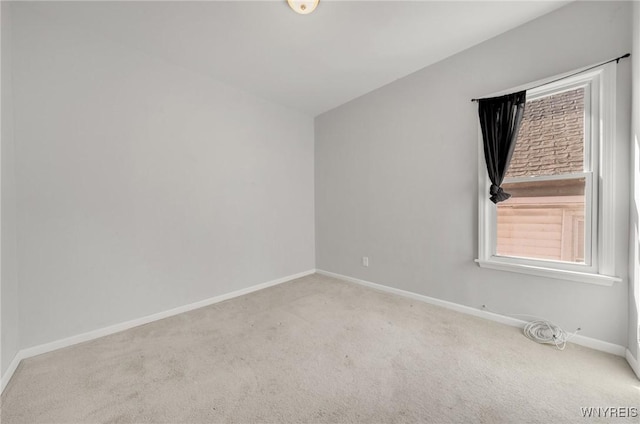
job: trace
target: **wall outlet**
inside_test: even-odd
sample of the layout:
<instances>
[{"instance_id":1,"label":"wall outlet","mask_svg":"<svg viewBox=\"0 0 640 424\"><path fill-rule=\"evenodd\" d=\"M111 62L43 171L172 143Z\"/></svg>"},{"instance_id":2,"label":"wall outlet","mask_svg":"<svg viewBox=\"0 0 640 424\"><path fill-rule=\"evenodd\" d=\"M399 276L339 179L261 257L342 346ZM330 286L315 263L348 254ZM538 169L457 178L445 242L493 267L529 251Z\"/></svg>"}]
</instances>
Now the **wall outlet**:
<instances>
[{"instance_id":1,"label":"wall outlet","mask_svg":"<svg viewBox=\"0 0 640 424\"><path fill-rule=\"evenodd\" d=\"M365 256L363 256L362 259L362 264L364 267L368 267L369 265L369 258Z\"/></svg>"}]
</instances>

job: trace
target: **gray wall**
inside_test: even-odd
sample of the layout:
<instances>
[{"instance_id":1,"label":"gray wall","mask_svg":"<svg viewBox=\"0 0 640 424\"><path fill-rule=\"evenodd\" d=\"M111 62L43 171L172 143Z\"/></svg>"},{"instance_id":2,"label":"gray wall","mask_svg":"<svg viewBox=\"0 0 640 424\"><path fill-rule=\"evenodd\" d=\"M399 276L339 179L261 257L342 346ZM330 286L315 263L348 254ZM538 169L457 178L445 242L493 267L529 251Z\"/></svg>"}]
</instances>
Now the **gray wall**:
<instances>
[{"instance_id":1,"label":"gray wall","mask_svg":"<svg viewBox=\"0 0 640 424\"><path fill-rule=\"evenodd\" d=\"M165 310L314 268L313 151L313 119L124 46L64 27L29 10L28 5L13 4L14 99L18 209L21 349Z\"/></svg>"},{"instance_id":2,"label":"gray wall","mask_svg":"<svg viewBox=\"0 0 640 424\"><path fill-rule=\"evenodd\" d=\"M12 68L11 55L11 27L10 8L8 2L0 2L1 26L1 80L0 84L1 98L1 201L1 262L0 307L1 315L0 320L1 326L0 355L1 359L0 374L3 376L8 366L19 349L19 333L17 262L16 223L15 157L13 125L13 117L11 75Z\"/></svg>"},{"instance_id":3,"label":"gray wall","mask_svg":"<svg viewBox=\"0 0 640 424\"><path fill-rule=\"evenodd\" d=\"M632 114L631 151L630 155L632 182L630 209L630 240L629 263L630 282L629 295L629 335L628 344L630 352L638 361L639 357L640 332L638 327L639 323L640 299L640 2L635 1L633 7L633 30L632 65Z\"/></svg>"},{"instance_id":4,"label":"gray wall","mask_svg":"<svg viewBox=\"0 0 640 424\"><path fill-rule=\"evenodd\" d=\"M622 61L618 67L617 156L618 160L617 253L616 272L625 282L608 287L531 276L479 268L473 261L477 256L477 208L478 130L476 104L469 99L513 87L627 53L631 47L631 2L576 2L377 90L317 117L315 121L316 267L322 269L474 307L484 304L501 313L531 314L551 319L569 331L582 326L583 335L627 346L629 194L630 61ZM370 267L361 267L361 256L369 256Z\"/></svg>"}]
</instances>

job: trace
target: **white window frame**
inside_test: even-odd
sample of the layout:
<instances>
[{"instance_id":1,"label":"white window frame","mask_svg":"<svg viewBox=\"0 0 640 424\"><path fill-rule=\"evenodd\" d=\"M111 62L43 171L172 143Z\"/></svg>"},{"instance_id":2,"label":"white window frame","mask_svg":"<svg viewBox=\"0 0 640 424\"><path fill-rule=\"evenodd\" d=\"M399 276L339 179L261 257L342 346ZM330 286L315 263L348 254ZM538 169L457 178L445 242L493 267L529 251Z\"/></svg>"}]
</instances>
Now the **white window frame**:
<instances>
[{"instance_id":1,"label":"white window frame","mask_svg":"<svg viewBox=\"0 0 640 424\"><path fill-rule=\"evenodd\" d=\"M496 255L497 230L496 207L490 200L488 194L491 183L488 177L483 152L482 134L479 127L478 181L479 209L479 256L476 261L480 267L574 281L610 286L622 280L615 276L615 230L614 226L615 178L615 112L616 68L613 62L579 74L565 78L558 76L542 81L530 84L541 86L527 91L527 101L583 87L585 91L585 162L584 171L569 175L505 178L505 182L541 181L570 178L586 178L585 196L587 205L592 205L585 212L585 227L592 230L585 233L585 264L549 260ZM514 88L507 92L519 91L523 88Z\"/></svg>"}]
</instances>

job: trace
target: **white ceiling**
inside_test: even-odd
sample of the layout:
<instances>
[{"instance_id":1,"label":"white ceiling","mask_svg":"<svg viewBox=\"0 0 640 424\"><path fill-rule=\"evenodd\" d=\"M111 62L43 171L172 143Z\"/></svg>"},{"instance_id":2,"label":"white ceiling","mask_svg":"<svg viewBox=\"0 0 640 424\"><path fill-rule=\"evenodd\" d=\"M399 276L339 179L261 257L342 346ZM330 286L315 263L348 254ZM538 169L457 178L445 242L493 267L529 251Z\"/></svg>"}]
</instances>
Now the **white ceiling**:
<instances>
[{"instance_id":1,"label":"white ceiling","mask_svg":"<svg viewBox=\"0 0 640 424\"><path fill-rule=\"evenodd\" d=\"M55 2L29 3L25 6L36 9L65 24L99 32L104 36L175 63L278 103L297 109L314 116L562 6L567 1L501 1L495 2L473 1L321 1L316 11L309 15L298 15L288 8L285 0L280 1L137 2Z\"/></svg>"}]
</instances>

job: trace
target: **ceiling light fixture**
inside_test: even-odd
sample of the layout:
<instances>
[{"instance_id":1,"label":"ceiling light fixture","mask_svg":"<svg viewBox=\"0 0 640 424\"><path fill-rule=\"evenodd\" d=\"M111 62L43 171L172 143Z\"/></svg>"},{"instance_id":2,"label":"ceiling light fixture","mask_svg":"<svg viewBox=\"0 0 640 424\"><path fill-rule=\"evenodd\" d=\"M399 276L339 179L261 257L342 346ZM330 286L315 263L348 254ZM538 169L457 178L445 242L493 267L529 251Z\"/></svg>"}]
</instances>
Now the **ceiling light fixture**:
<instances>
[{"instance_id":1,"label":"ceiling light fixture","mask_svg":"<svg viewBox=\"0 0 640 424\"><path fill-rule=\"evenodd\" d=\"M320 0L287 0L287 2L292 9L296 12L300 14L309 14L315 10Z\"/></svg>"}]
</instances>

